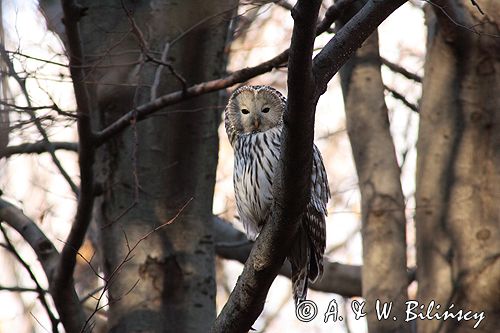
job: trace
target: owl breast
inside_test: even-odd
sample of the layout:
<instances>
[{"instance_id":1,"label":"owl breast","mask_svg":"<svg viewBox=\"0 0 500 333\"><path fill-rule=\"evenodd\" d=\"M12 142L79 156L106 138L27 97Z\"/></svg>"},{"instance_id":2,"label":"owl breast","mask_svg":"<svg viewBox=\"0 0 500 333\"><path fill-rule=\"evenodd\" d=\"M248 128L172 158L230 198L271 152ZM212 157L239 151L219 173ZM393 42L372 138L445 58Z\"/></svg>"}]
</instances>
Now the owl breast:
<instances>
[{"instance_id":1,"label":"owl breast","mask_svg":"<svg viewBox=\"0 0 500 333\"><path fill-rule=\"evenodd\" d=\"M250 240L255 240L268 217L273 198L272 191L272 184L274 173L280 154L280 136L282 127L280 126L263 132L259 132L245 135L240 135L236 140L234 147L235 152L234 171L233 177L235 192L236 202L241 221L244 225L247 236Z\"/></svg>"}]
</instances>

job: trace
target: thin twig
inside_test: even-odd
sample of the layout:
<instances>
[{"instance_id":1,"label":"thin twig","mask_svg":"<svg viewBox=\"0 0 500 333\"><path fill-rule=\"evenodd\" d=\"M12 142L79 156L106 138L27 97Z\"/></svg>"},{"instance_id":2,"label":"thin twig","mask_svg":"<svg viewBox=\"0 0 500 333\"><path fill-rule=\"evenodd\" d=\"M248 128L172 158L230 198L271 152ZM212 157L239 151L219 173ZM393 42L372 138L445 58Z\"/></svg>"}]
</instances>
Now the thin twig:
<instances>
[{"instance_id":1,"label":"thin twig","mask_svg":"<svg viewBox=\"0 0 500 333\"><path fill-rule=\"evenodd\" d=\"M0 222L0 230L3 235L6 244L0 244L10 252L23 267L26 271L36 286L36 292L38 293L38 297L50 320L52 325L52 332L57 333L59 321L52 312L48 304L45 296L46 292L42 287L37 278L30 267L22 258L19 254L10 240L4 228Z\"/></svg>"},{"instance_id":2,"label":"thin twig","mask_svg":"<svg viewBox=\"0 0 500 333\"><path fill-rule=\"evenodd\" d=\"M170 46L175 41L171 43L167 42L165 46L160 60L156 59L150 50L147 42L144 37L144 35L134 19L132 11L127 8L122 0L121 1L121 5L126 14L128 19L131 26L131 31L137 39L139 46L145 58L145 61L149 61L159 65L155 75L155 84L158 79L157 85L153 84L151 91L151 100L156 99L156 89L158 85L161 72L163 67L167 67L172 75L181 83L182 89L185 92L187 88L187 82L182 76L182 75L175 70L172 64L167 62L166 60Z\"/></svg>"},{"instance_id":3,"label":"thin twig","mask_svg":"<svg viewBox=\"0 0 500 333\"><path fill-rule=\"evenodd\" d=\"M271 59L256 66L242 69L234 72L222 78L193 85L184 90L181 90L161 96L147 103L141 105L129 111L116 121L97 133L95 141L98 146L101 145L111 137L122 131L131 124L131 121L135 116L137 121L141 121L151 114L163 108L200 95L227 88L239 83L247 81L255 77L279 68L287 62L289 54L289 48ZM350 2L349 0L341 0L330 12L317 26L316 35L323 33L329 28L338 15Z\"/></svg>"},{"instance_id":4,"label":"thin twig","mask_svg":"<svg viewBox=\"0 0 500 333\"><path fill-rule=\"evenodd\" d=\"M475 6L482 15L485 15L483 11L479 5L475 0L471 0L472 5Z\"/></svg>"},{"instance_id":5,"label":"thin twig","mask_svg":"<svg viewBox=\"0 0 500 333\"><path fill-rule=\"evenodd\" d=\"M417 113L419 113L419 107L413 103L410 102L406 99L407 98L392 88L388 87L389 86L384 85L384 89L388 91L393 97L399 100L406 106L413 111Z\"/></svg>"},{"instance_id":6,"label":"thin twig","mask_svg":"<svg viewBox=\"0 0 500 333\"><path fill-rule=\"evenodd\" d=\"M170 49L170 43L166 42L161 57L161 59L162 63L160 63L155 72L153 83L151 87L150 97L150 101L156 99L160 83L160 82L162 71L165 66L162 62L166 62L167 56ZM184 81L183 90L187 89L186 88L186 83L184 79ZM171 70L172 72L173 68L173 66Z\"/></svg>"},{"instance_id":7,"label":"thin twig","mask_svg":"<svg viewBox=\"0 0 500 333\"><path fill-rule=\"evenodd\" d=\"M31 219L30 219L18 208L6 201L0 198L0 221L3 221L19 233L34 251L43 269L49 283L49 287L52 285L55 268L59 261L59 254L53 244ZM85 318L83 308L80 304L74 288L67 290L61 290L56 293L51 293L57 310L63 324L68 332L78 332L83 325ZM69 309L80 309L81 312L74 313L74 317L65 322L62 318L62 314L66 314ZM59 299L56 300L57 293L70 293L63 299L67 302L60 302Z\"/></svg>"},{"instance_id":8,"label":"thin twig","mask_svg":"<svg viewBox=\"0 0 500 333\"><path fill-rule=\"evenodd\" d=\"M477 26L483 25L483 23L479 23L468 26L459 22L454 18L446 11L445 7L439 4L434 1L428 0L423 0L431 5L436 8L447 17L450 21L452 23L456 26L462 28L479 36L484 36L496 38L500 38L500 35L483 32L476 29Z\"/></svg>"},{"instance_id":9,"label":"thin twig","mask_svg":"<svg viewBox=\"0 0 500 333\"><path fill-rule=\"evenodd\" d=\"M97 301L94 310L87 319L83 327L82 331L89 328L89 324L92 318L103 308L109 304L101 305L101 300L112 284L123 266L131 260L134 252L141 242L145 240L154 233L168 225L174 222L190 203L194 198L190 198L179 210L173 217L160 225L154 228L150 231L138 239L135 244L131 246L127 236L125 232L124 233L125 243L127 248L127 252L125 256L120 263L112 271L107 278L102 277L98 275L105 283L103 287L100 291L100 295L96 299ZM135 287L139 281L138 279L131 288L126 294L130 293ZM118 301L118 298L113 301Z\"/></svg>"},{"instance_id":10,"label":"thin twig","mask_svg":"<svg viewBox=\"0 0 500 333\"><path fill-rule=\"evenodd\" d=\"M395 63L391 62L385 58L381 57L382 64L384 65L394 72L398 73L404 76L409 79L419 83L422 83L422 77L418 75L407 70L401 66Z\"/></svg>"},{"instance_id":11,"label":"thin twig","mask_svg":"<svg viewBox=\"0 0 500 333\"><path fill-rule=\"evenodd\" d=\"M69 185L77 197L79 194L79 190L78 188L64 168L55 153L55 150L49 139L48 135L43 127L41 122L36 116L35 112L31 110L33 107L29 93L26 87L25 81L18 75L3 45L0 45L0 53L4 61L8 66L10 75L14 78L20 87L22 91L25 98L27 104L30 109L26 109L31 118L38 130L41 135L54 164L59 170L59 171L63 177Z\"/></svg>"}]
</instances>

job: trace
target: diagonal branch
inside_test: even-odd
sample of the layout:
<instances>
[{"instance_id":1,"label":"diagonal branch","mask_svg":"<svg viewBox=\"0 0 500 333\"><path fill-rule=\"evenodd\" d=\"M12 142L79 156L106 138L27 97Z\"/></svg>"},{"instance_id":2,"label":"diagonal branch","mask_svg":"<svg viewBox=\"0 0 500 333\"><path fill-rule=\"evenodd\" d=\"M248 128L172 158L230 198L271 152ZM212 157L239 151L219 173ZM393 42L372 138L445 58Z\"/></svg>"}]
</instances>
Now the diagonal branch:
<instances>
[{"instance_id":1,"label":"diagonal branch","mask_svg":"<svg viewBox=\"0 0 500 333\"><path fill-rule=\"evenodd\" d=\"M370 0L363 7L354 17L349 20L325 46L318 55L315 56L313 64L313 70L316 81L316 88L315 95L319 98L326 90L328 83L348 59L362 44L379 25L394 11L408 0Z\"/></svg>"},{"instance_id":2,"label":"diagonal branch","mask_svg":"<svg viewBox=\"0 0 500 333\"><path fill-rule=\"evenodd\" d=\"M321 279L310 285L310 289L323 292L334 293L349 297L361 296L361 266L343 264L335 262L325 262L323 275ZM218 217L213 217L215 228L215 233L216 251L217 255L225 259L234 260L238 261L243 264L247 261L254 243L249 241L244 233L237 230L228 223ZM287 260L279 271L280 275L291 278L291 267Z\"/></svg>"},{"instance_id":3,"label":"diagonal branch","mask_svg":"<svg viewBox=\"0 0 500 333\"><path fill-rule=\"evenodd\" d=\"M252 78L270 71L281 66L288 59L288 49L275 57L257 66L242 69L231 74L223 78L196 84L184 90L181 90L161 96L148 103L143 104L128 112L106 128L96 134L96 144L100 145L113 136L122 131L130 125L132 121L140 121L144 119L149 115L167 106L204 94L226 88L238 83L244 82Z\"/></svg>"},{"instance_id":4,"label":"diagonal branch","mask_svg":"<svg viewBox=\"0 0 500 333\"><path fill-rule=\"evenodd\" d=\"M27 272L33 282L35 283L36 287L35 291L38 293L38 298L43 307L47 313L52 325L52 331L55 333L59 332L57 328L59 321L55 316L49 306L45 295L46 291L42 287L40 283L30 267L23 259L18 252L10 240L6 231L0 222L0 230L5 240L6 244L1 245L5 245L6 249L10 252L24 268Z\"/></svg>"},{"instance_id":5,"label":"diagonal branch","mask_svg":"<svg viewBox=\"0 0 500 333\"><path fill-rule=\"evenodd\" d=\"M413 111L418 113L419 111L419 106L407 100L406 97L394 89L388 86L384 85L384 89L392 95L395 99L399 100L406 106Z\"/></svg>"},{"instance_id":6,"label":"diagonal branch","mask_svg":"<svg viewBox=\"0 0 500 333\"><path fill-rule=\"evenodd\" d=\"M141 105L129 111L120 118L110 125L96 134L96 143L98 146L104 143L111 137L122 131L126 128L134 121L141 121L151 114L167 106L175 104L190 98L230 87L236 84L245 82L255 77L271 71L282 66L287 62L289 55L289 48L271 59L253 67L245 68L234 72L222 78L197 84L159 97L147 103ZM351 4L351 0L340 0L330 7L327 11L323 20L318 23L316 31L316 36L328 30L335 20L342 13L345 8Z\"/></svg>"},{"instance_id":7,"label":"diagonal branch","mask_svg":"<svg viewBox=\"0 0 500 333\"><path fill-rule=\"evenodd\" d=\"M37 257L40 262L49 283L49 289L52 289L54 272L58 264L60 257L58 252L51 241L45 235L32 220L27 217L21 210L3 199L0 199L0 221L3 221L18 232L34 251ZM71 332L79 332L85 321L85 315L74 288L72 287L69 291L70 297L66 298L66 302L56 302L53 293L51 293L54 299L55 306L60 316L66 331ZM61 314L70 312L75 316L69 321L64 322Z\"/></svg>"},{"instance_id":8,"label":"diagonal branch","mask_svg":"<svg viewBox=\"0 0 500 333\"><path fill-rule=\"evenodd\" d=\"M7 65L9 69L9 73L16 81L21 89L27 103L28 107L26 110L37 129L42 136L46 151L50 154L54 164L56 166L63 177L67 182L71 188L74 193L78 196L80 191L64 168L59 160L56 155L54 147L50 141L46 131L43 127L41 121L37 117L31 102L31 99L27 90L25 80L20 77L15 70L14 66L11 61L6 50L5 49L3 44L0 44L0 54L2 58Z\"/></svg>"},{"instance_id":9,"label":"diagonal branch","mask_svg":"<svg viewBox=\"0 0 500 333\"><path fill-rule=\"evenodd\" d=\"M212 328L212 332L247 332L263 310L264 303L269 289L284 261L294 238L300 218L308 200L313 145L315 104L313 100L314 86L312 67L312 56L314 40L316 35L316 22L321 2L320 0L299 0L293 10L292 15L295 21L290 48L288 85L289 89L288 104L284 116L284 126L281 139L281 150L279 164L274 176L273 187L274 199L270 223L266 223L254 246L234 289Z\"/></svg>"},{"instance_id":10,"label":"diagonal branch","mask_svg":"<svg viewBox=\"0 0 500 333\"><path fill-rule=\"evenodd\" d=\"M385 58L381 57L380 57L382 64L389 68L392 71L400 74L409 79L419 83L422 83L422 77L405 69L405 68L395 63L391 62Z\"/></svg>"},{"instance_id":11,"label":"diagonal branch","mask_svg":"<svg viewBox=\"0 0 500 333\"><path fill-rule=\"evenodd\" d=\"M315 23L320 1L299 0L293 14L295 22L290 50L288 86L289 90L287 111L284 116L284 124L279 165L276 171L273 186L274 199L271 219L272 223L266 223L253 248L235 288L212 328L212 332L247 332L262 310L270 286L282 265L296 231L299 216L307 201L314 128L314 115L317 102L332 77L354 52L385 18L406 1L400 0L371 1L338 32L315 58L313 64L311 60L314 35L311 31Z\"/></svg>"}]
</instances>

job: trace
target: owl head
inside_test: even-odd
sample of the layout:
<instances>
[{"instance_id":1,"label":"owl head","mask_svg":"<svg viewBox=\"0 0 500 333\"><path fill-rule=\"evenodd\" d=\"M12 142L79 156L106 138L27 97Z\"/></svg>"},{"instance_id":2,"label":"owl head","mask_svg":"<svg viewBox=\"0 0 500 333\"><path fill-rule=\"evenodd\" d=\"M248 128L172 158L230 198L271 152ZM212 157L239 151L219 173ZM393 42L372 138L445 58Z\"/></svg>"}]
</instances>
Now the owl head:
<instances>
[{"instance_id":1,"label":"owl head","mask_svg":"<svg viewBox=\"0 0 500 333\"><path fill-rule=\"evenodd\" d=\"M227 106L225 110L225 119L236 132L242 134L247 134L266 131L282 123L282 118L286 105L286 101L282 94L272 87L266 86L243 86L234 91L230 98Z\"/></svg>"}]
</instances>

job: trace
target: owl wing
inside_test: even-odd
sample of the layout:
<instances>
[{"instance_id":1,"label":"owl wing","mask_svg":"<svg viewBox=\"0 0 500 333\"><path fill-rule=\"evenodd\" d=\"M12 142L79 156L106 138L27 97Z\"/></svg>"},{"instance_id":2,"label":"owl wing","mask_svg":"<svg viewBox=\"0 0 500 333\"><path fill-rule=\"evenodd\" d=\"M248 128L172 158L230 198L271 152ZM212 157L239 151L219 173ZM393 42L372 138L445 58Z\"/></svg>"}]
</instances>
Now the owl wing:
<instances>
[{"instance_id":1,"label":"owl wing","mask_svg":"<svg viewBox=\"0 0 500 333\"><path fill-rule=\"evenodd\" d=\"M302 222L307 233L310 243L310 255L308 276L311 281L315 281L323 272L323 256L326 244L326 227L325 216L327 216L327 210L326 206L331 196L326 172L321 155L318 148L314 145L313 148L313 163L311 173L311 196Z\"/></svg>"},{"instance_id":2,"label":"owl wing","mask_svg":"<svg viewBox=\"0 0 500 333\"><path fill-rule=\"evenodd\" d=\"M326 172L323 162L321 154L318 148L313 144L313 164L311 174L311 197L310 204L312 204L315 210L327 216L327 211L326 206L331 196Z\"/></svg>"},{"instance_id":3,"label":"owl wing","mask_svg":"<svg viewBox=\"0 0 500 333\"><path fill-rule=\"evenodd\" d=\"M304 214L294 244L288 257L292 267L292 280L295 303L305 300L307 295L308 281L314 282L323 272L323 255L325 250L326 238L326 226L325 217L327 213L326 205L330 197L330 192L326 173L320 152L314 144L313 149L313 163L311 173L311 197Z\"/></svg>"}]
</instances>

